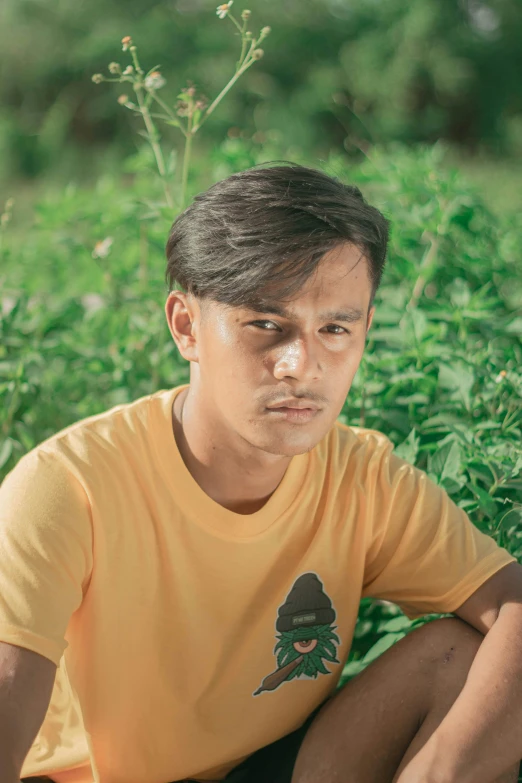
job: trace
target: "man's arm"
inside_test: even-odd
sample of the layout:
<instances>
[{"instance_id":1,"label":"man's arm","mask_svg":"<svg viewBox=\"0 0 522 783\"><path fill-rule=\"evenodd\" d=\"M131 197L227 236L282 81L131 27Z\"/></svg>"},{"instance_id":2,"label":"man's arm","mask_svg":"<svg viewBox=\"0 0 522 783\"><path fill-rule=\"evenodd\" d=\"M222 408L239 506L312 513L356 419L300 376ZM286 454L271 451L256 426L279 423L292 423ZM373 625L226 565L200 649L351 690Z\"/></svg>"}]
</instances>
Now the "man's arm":
<instances>
[{"instance_id":1,"label":"man's arm","mask_svg":"<svg viewBox=\"0 0 522 783\"><path fill-rule=\"evenodd\" d=\"M395 783L492 783L522 759L522 565L512 562L499 571L485 583L454 613L485 635L471 666L465 685L450 710L427 742L402 772Z\"/></svg>"},{"instance_id":2,"label":"man's arm","mask_svg":"<svg viewBox=\"0 0 522 783\"><path fill-rule=\"evenodd\" d=\"M23 764L44 718L50 701L57 668L52 661L30 650L2 642L0 642L0 783L18 783Z\"/></svg>"}]
</instances>

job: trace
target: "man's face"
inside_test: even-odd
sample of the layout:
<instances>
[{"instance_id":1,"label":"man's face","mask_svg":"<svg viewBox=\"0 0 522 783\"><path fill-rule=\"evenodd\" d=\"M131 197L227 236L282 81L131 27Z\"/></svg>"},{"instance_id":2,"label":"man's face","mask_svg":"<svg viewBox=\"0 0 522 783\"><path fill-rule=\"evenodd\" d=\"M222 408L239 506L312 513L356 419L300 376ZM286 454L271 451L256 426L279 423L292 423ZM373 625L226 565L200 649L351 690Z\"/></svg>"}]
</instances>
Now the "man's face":
<instances>
[{"instance_id":1,"label":"man's face","mask_svg":"<svg viewBox=\"0 0 522 783\"><path fill-rule=\"evenodd\" d=\"M256 448L272 454L291 456L309 451L326 435L341 411L364 351L366 334L373 317L374 307L369 311L371 288L366 261L355 246L347 244L326 254L314 274L291 301L262 300L260 311L205 301L203 319L199 305L193 309L192 348L185 352L176 340L183 355L191 361L191 384L207 429L220 437L237 436ZM295 397L304 405L308 400L320 409L298 422L287 413L268 409Z\"/></svg>"}]
</instances>

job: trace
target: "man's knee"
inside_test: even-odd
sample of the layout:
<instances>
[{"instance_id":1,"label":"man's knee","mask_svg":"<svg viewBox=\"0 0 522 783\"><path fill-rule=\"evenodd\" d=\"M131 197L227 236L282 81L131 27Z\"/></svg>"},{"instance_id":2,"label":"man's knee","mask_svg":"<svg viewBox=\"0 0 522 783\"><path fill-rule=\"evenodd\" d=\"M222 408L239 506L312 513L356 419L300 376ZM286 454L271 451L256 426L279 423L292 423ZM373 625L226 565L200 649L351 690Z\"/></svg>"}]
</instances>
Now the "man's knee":
<instances>
[{"instance_id":1,"label":"man's knee","mask_svg":"<svg viewBox=\"0 0 522 783\"><path fill-rule=\"evenodd\" d=\"M348 767L354 772L354 779L369 779L369 770L375 776L376 769L383 773L381 779L391 779L408 747L423 725L430 730L439 724L458 696L466 680L469 669L484 637L471 626L458 618L444 618L432 621L414 630L385 652L335 694L316 716L306 736L298 758L295 781L311 781L318 778L321 764L329 765L329 769L340 769L345 780ZM371 754L376 742L384 749L380 760L373 759Z\"/></svg>"},{"instance_id":2,"label":"man's knee","mask_svg":"<svg viewBox=\"0 0 522 783\"><path fill-rule=\"evenodd\" d=\"M437 619L415 630L406 638L410 638L413 653L419 662L429 681L443 686L443 690L449 689L453 690L452 683L458 693L463 686L478 650L484 639L484 635L461 619L455 617ZM440 693L439 688L435 687L434 694Z\"/></svg>"},{"instance_id":3,"label":"man's knee","mask_svg":"<svg viewBox=\"0 0 522 783\"><path fill-rule=\"evenodd\" d=\"M484 639L483 634L461 619L456 617L442 618L430 622L412 632L410 636L433 657L434 661L440 662L444 665L460 657L474 657Z\"/></svg>"}]
</instances>

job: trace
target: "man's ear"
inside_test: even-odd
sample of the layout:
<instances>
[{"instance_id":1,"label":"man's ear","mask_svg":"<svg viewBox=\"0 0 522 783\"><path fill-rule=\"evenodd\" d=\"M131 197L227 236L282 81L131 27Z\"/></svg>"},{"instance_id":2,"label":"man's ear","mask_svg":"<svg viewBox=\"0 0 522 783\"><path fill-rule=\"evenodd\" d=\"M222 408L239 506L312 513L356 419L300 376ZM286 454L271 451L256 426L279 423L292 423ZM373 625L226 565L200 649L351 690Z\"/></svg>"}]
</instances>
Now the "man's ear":
<instances>
[{"instance_id":1,"label":"man's ear","mask_svg":"<svg viewBox=\"0 0 522 783\"><path fill-rule=\"evenodd\" d=\"M193 362L198 362L199 358L198 353L197 338L200 310L199 305L195 297L180 290L176 290L169 293L165 306L165 312L170 332L181 355L187 360Z\"/></svg>"},{"instance_id":2,"label":"man's ear","mask_svg":"<svg viewBox=\"0 0 522 783\"><path fill-rule=\"evenodd\" d=\"M375 312L375 306L372 306L369 311L368 313L367 320L367 326L366 331L368 332L372 323L374 314Z\"/></svg>"}]
</instances>

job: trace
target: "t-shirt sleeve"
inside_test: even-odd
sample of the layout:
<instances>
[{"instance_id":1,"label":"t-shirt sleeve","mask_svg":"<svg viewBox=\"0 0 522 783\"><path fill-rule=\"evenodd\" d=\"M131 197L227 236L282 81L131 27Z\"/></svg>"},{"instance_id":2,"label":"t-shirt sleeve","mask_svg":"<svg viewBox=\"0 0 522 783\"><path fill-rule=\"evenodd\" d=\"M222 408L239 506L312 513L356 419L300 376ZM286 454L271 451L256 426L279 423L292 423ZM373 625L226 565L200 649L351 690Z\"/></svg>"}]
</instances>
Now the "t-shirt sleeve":
<instances>
[{"instance_id":1,"label":"t-shirt sleeve","mask_svg":"<svg viewBox=\"0 0 522 783\"><path fill-rule=\"evenodd\" d=\"M81 483L57 455L46 453L37 447L22 457L0 485L0 641L27 648L48 658L57 665L68 645L65 636L70 617L81 604L92 570L92 526L89 500Z\"/></svg>"},{"instance_id":2,"label":"t-shirt sleeve","mask_svg":"<svg viewBox=\"0 0 522 783\"><path fill-rule=\"evenodd\" d=\"M410 619L431 613L450 613L464 603L486 580L503 567L517 560L472 523L465 512L457 506L443 489L430 480L426 474L392 453L393 443L379 433L378 444L368 463L368 496L372 499L363 588L362 596L388 600L397 604Z\"/></svg>"}]
</instances>

